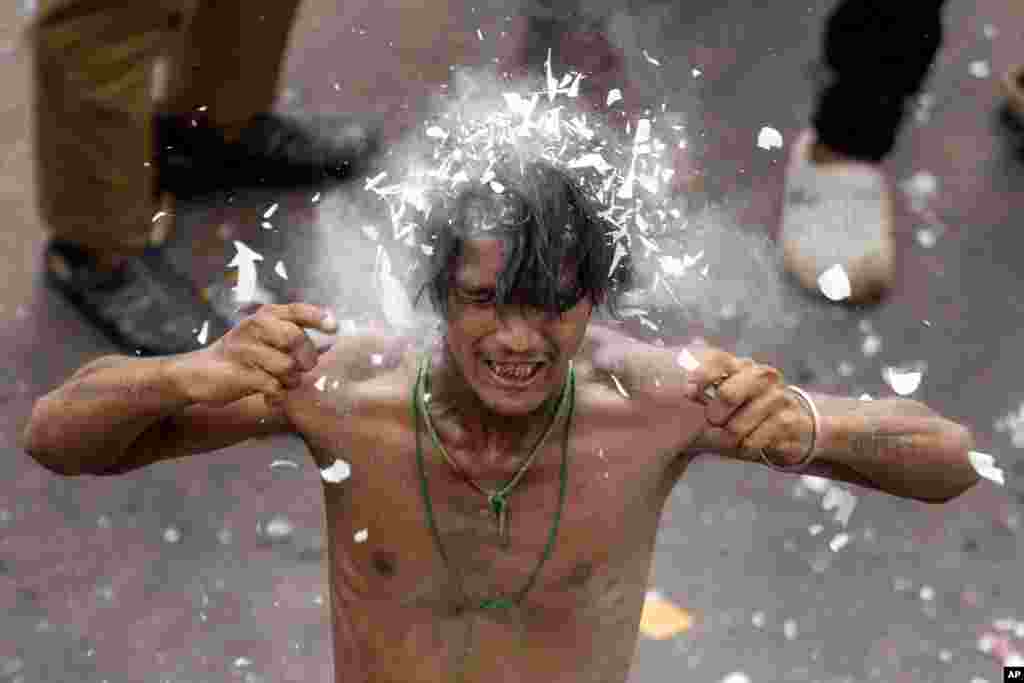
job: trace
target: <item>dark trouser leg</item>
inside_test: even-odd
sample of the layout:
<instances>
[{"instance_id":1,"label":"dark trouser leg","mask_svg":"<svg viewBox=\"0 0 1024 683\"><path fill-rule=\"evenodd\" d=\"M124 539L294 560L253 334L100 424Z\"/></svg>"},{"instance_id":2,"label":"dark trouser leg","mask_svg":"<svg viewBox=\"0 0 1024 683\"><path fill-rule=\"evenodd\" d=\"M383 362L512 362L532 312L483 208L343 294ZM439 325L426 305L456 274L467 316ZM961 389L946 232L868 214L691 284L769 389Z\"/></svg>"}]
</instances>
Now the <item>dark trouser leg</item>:
<instances>
[{"instance_id":1,"label":"dark trouser leg","mask_svg":"<svg viewBox=\"0 0 1024 683\"><path fill-rule=\"evenodd\" d=\"M919 92L942 41L942 0L843 0L828 20L824 36L823 60L829 72L829 80L820 95L812 122L819 140L835 151L865 161L878 162L891 151L904 116L908 100Z\"/></svg>"}]
</instances>

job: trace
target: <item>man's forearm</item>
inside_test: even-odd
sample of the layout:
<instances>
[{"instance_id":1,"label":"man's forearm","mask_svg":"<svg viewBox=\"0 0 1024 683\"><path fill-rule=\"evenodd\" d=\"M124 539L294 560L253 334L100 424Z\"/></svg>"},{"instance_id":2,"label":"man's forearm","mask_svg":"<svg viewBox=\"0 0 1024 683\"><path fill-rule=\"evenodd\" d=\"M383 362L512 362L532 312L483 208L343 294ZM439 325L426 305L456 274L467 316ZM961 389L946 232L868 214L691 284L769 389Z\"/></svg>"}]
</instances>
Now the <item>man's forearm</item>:
<instances>
[{"instance_id":1,"label":"man's forearm","mask_svg":"<svg viewBox=\"0 0 1024 683\"><path fill-rule=\"evenodd\" d=\"M813 395L823 420L818 464L810 473L833 465L839 474L848 469L879 489L892 494L930 502L944 502L966 491L980 479L970 461L968 453L972 447L972 437L966 428L942 417L919 402L905 399L889 399L869 401Z\"/></svg>"},{"instance_id":2,"label":"man's forearm","mask_svg":"<svg viewBox=\"0 0 1024 683\"><path fill-rule=\"evenodd\" d=\"M167 371L171 363L165 358L143 359L124 356L106 356L84 366L62 385L36 402L23 437L25 450L43 466L57 473L68 475L101 473L113 467L123 452L148 428L157 422L184 409L191 402Z\"/></svg>"}]
</instances>

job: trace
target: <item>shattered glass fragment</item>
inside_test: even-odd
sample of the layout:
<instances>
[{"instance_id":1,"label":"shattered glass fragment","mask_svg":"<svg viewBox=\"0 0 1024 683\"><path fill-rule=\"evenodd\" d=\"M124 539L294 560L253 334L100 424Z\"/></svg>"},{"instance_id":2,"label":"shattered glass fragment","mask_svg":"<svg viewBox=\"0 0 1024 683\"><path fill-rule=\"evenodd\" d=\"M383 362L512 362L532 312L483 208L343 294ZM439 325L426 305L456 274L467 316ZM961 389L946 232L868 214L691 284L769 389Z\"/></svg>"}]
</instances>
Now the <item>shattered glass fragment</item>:
<instances>
[{"instance_id":1,"label":"shattered glass fragment","mask_svg":"<svg viewBox=\"0 0 1024 683\"><path fill-rule=\"evenodd\" d=\"M983 79L987 78L991 75L991 71L988 62L983 60L975 60L970 63L969 70L970 75L978 79Z\"/></svg>"},{"instance_id":2,"label":"shattered glass fragment","mask_svg":"<svg viewBox=\"0 0 1024 683\"><path fill-rule=\"evenodd\" d=\"M236 302L250 302L256 300L257 276L255 262L264 260L263 256L251 249L242 242L235 239L233 243L236 249L236 253L232 260L227 264L229 268L238 268L238 278L237 283L232 289Z\"/></svg>"},{"instance_id":3,"label":"shattered glass fragment","mask_svg":"<svg viewBox=\"0 0 1024 683\"><path fill-rule=\"evenodd\" d=\"M1013 446L1017 448L1024 448L1024 404L1021 404L1016 412L1012 412L996 421L994 426L996 431L1008 433L1011 439Z\"/></svg>"},{"instance_id":4,"label":"shattered glass fragment","mask_svg":"<svg viewBox=\"0 0 1024 683\"><path fill-rule=\"evenodd\" d=\"M848 490L840 486L830 482L829 487L822 501L822 506L823 510L828 511L835 508L833 521L840 523L843 527L847 526L851 515L857 505L858 497Z\"/></svg>"},{"instance_id":5,"label":"shattered glass fragment","mask_svg":"<svg viewBox=\"0 0 1024 683\"><path fill-rule=\"evenodd\" d=\"M351 466L345 461L337 458L332 465L326 468L322 468L320 471L322 479L327 483L336 484L340 483L348 479L351 475Z\"/></svg>"},{"instance_id":6,"label":"shattered glass fragment","mask_svg":"<svg viewBox=\"0 0 1024 683\"><path fill-rule=\"evenodd\" d=\"M285 517L280 515L272 518L265 526L264 531L267 536L274 540L282 540L291 536L295 526Z\"/></svg>"},{"instance_id":7,"label":"shattered glass fragment","mask_svg":"<svg viewBox=\"0 0 1024 683\"><path fill-rule=\"evenodd\" d=\"M789 619L784 622L783 627L784 635L787 640L794 640L798 635L797 621Z\"/></svg>"},{"instance_id":8,"label":"shattered glass fragment","mask_svg":"<svg viewBox=\"0 0 1024 683\"><path fill-rule=\"evenodd\" d=\"M831 301L841 301L849 298L852 292L852 286L848 275L842 265L835 264L822 272L818 279L818 285L821 292Z\"/></svg>"},{"instance_id":9,"label":"shattered glass fragment","mask_svg":"<svg viewBox=\"0 0 1024 683\"><path fill-rule=\"evenodd\" d=\"M681 276L685 274L686 269L682 261L676 257L667 255L660 257L660 264L664 274L670 276Z\"/></svg>"},{"instance_id":10,"label":"shattered glass fragment","mask_svg":"<svg viewBox=\"0 0 1024 683\"><path fill-rule=\"evenodd\" d=\"M204 321L201 329L198 333L196 338L198 343L201 345L205 345L208 341L209 329L209 321Z\"/></svg>"},{"instance_id":11,"label":"shattered glass fragment","mask_svg":"<svg viewBox=\"0 0 1024 683\"><path fill-rule=\"evenodd\" d=\"M620 89L610 89L607 95L606 102L606 106L610 106L616 102L622 100L622 94Z\"/></svg>"},{"instance_id":12,"label":"shattered glass fragment","mask_svg":"<svg viewBox=\"0 0 1024 683\"><path fill-rule=\"evenodd\" d=\"M587 153L569 162L568 166L570 169L589 168L594 168L599 174L604 174L613 169L613 168L604 158L600 153Z\"/></svg>"},{"instance_id":13,"label":"shattered glass fragment","mask_svg":"<svg viewBox=\"0 0 1024 683\"><path fill-rule=\"evenodd\" d=\"M283 279L287 280L288 278L284 263L279 260L275 266L274 270L277 275Z\"/></svg>"},{"instance_id":14,"label":"shattered glass fragment","mask_svg":"<svg viewBox=\"0 0 1024 683\"><path fill-rule=\"evenodd\" d=\"M757 146L762 149L769 150L783 147L783 138L780 132L776 129L768 126L765 126L760 129L757 140Z\"/></svg>"},{"instance_id":15,"label":"shattered glass fragment","mask_svg":"<svg viewBox=\"0 0 1024 683\"><path fill-rule=\"evenodd\" d=\"M862 352L865 356L870 357L875 355L880 351L882 342L881 337L875 334L868 334L865 338L862 344Z\"/></svg>"},{"instance_id":16,"label":"shattered glass fragment","mask_svg":"<svg viewBox=\"0 0 1024 683\"><path fill-rule=\"evenodd\" d=\"M657 59L648 54L647 49L643 49L642 53L646 61L651 64L655 66L660 66L661 62Z\"/></svg>"},{"instance_id":17,"label":"shattered glass fragment","mask_svg":"<svg viewBox=\"0 0 1024 683\"><path fill-rule=\"evenodd\" d=\"M728 673L721 681L721 683L751 683L751 678L743 672L739 671Z\"/></svg>"},{"instance_id":18,"label":"shattered glass fragment","mask_svg":"<svg viewBox=\"0 0 1024 683\"><path fill-rule=\"evenodd\" d=\"M883 377L897 395L906 396L912 394L919 388L924 374L928 365L922 361L898 366L888 366L882 369Z\"/></svg>"},{"instance_id":19,"label":"shattered glass fragment","mask_svg":"<svg viewBox=\"0 0 1024 683\"><path fill-rule=\"evenodd\" d=\"M980 476L1002 486L1005 485L1005 480L1004 471L995 465L995 458L991 455L975 451L969 451L968 456L971 464Z\"/></svg>"},{"instance_id":20,"label":"shattered glass fragment","mask_svg":"<svg viewBox=\"0 0 1024 683\"><path fill-rule=\"evenodd\" d=\"M842 532L835 535L829 542L829 547L833 552L837 552L847 545L850 539L849 534Z\"/></svg>"},{"instance_id":21,"label":"shattered glass fragment","mask_svg":"<svg viewBox=\"0 0 1024 683\"><path fill-rule=\"evenodd\" d=\"M378 246L376 270L376 276L380 301L385 317L390 325L397 328L406 328L412 326L414 319L413 308L402 282L392 275L390 259L382 246Z\"/></svg>"},{"instance_id":22,"label":"shattered glass fragment","mask_svg":"<svg viewBox=\"0 0 1024 683\"><path fill-rule=\"evenodd\" d=\"M365 529L358 530L354 535L354 539L356 543L364 543L368 538L368 529L364 528Z\"/></svg>"}]
</instances>

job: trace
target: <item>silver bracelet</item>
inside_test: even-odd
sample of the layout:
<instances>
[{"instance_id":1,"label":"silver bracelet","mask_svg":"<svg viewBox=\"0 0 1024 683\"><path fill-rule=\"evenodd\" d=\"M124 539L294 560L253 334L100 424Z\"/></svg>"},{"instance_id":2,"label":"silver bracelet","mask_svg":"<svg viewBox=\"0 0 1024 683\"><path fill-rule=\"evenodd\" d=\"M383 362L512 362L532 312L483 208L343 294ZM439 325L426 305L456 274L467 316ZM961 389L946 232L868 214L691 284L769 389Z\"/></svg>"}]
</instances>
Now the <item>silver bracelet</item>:
<instances>
[{"instance_id":1,"label":"silver bracelet","mask_svg":"<svg viewBox=\"0 0 1024 683\"><path fill-rule=\"evenodd\" d=\"M812 429L811 444L805 456L797 463L789 465L780 465L771 461L767 456L764 448L759 449L759 455L763 463L769 467L778 471L791 473L800 472L806 469L816 457L815 447L820 430L820 415L815 404L808 393L798 387L790 385L784 388L795 394L812 417Z\"/></svg>"}]
</instances>

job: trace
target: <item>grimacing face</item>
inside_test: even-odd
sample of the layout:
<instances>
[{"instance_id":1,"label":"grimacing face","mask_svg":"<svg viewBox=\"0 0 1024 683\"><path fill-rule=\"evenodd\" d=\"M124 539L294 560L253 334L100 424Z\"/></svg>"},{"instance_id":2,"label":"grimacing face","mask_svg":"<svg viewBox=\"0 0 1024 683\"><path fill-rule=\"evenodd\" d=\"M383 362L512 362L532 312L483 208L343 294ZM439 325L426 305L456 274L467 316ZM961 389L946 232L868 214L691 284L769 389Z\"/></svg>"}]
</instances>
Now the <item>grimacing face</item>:
<instances>
[{"instance_id":1,"label":"grimacing face","mask_svg":"<svg viewBox=\"0 0 1024 683\"><path fill-rule=\"evenodd\" d=\"M449 295L446 339L449 352L462 376L485 406L495 413L512 416L526 415L539 408L548 397L561 388L570 361L576 353L584 337L594 306L587 296L560 316L530 307L506 306L501 316L495 303L495 291L503 260L503 244L499 238L478 238L467 241L458 262Z\"/></svg>"}]
</instances>

